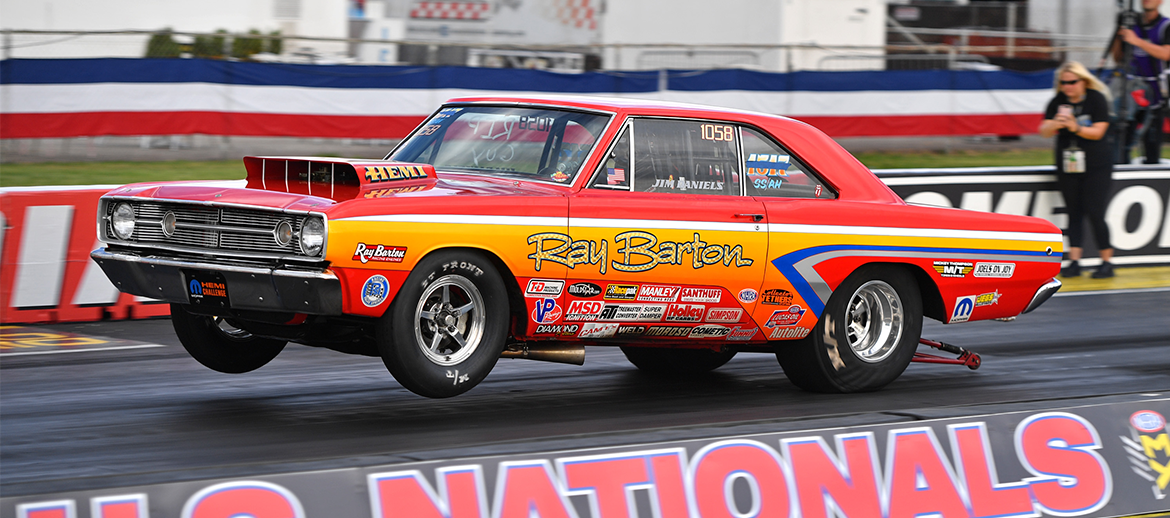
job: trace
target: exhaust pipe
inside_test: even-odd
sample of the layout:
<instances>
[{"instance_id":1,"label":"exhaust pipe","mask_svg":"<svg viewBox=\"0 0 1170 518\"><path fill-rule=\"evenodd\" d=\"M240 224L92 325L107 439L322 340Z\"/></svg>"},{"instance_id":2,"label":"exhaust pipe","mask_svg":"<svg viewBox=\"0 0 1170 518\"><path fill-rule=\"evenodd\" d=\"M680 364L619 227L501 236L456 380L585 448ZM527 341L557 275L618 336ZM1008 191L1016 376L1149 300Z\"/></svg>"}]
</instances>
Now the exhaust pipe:
<instances>
[{"instance_id":1,"label":"exhaust pipe","mask_svg":"<svg viewBox=\"0 0 1170 518\"><path fill-rule=\"evenodd\" d=\"M518 343L509 344L501 354L501 358L525 359L577 365L584 365L585 350L583 345L559 343L541 344L533 344Z\"/></svg>"}]
</instances>

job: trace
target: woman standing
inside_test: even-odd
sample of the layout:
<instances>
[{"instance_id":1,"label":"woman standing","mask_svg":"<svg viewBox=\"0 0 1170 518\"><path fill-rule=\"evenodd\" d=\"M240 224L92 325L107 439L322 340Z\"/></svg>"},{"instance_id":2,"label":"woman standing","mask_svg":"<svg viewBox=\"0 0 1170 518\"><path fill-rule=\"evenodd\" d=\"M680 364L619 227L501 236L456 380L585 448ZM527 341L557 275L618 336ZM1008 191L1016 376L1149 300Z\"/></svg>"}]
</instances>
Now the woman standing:
<instances>
[{"instance_id":1,"label":"woman standing","mask_svg":"<svg viewBox=\"0 0 1170 518\"><path fill-rule=\"evenodd\" d=\"M1107 134L1109 123L1109 93L1107 87L1081 64L1075 61L1066 63L1057 70L1054 88L1057 93L1047 106L1044 120L1038 129L1043 137L1055 137L1055 156L1057 184L1064 197L1069 218L1067 232L1070 247L1068 253L1071 263L1060 272L1063 277L1076 277L1080 275L1085 215L1089 219L1102 262L1097 271L1092 274L1092 278L1105 278L1114 276L1111 261L1113 254L1108 227L1104 218L1107 198L1110 192L1112 169L1112 150Z\"/></svg>"}]
</instances>

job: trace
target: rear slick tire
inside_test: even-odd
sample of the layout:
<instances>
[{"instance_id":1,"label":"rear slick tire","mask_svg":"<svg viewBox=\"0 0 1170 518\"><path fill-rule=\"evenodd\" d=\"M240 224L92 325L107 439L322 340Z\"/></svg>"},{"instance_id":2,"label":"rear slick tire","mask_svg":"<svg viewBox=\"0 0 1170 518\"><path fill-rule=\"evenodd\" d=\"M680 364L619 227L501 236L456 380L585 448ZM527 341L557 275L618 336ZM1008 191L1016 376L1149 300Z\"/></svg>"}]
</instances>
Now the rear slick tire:
<instances>
[{"instance_id":1,"label":"rear slick tire","mask_svg":"<svg viewBox=\"0 0 1170 518\"><path fill-rule=\"evenodd\" d=\"M286 341L254 337L246 331L231 326L224 318L191 314L180 304L171 304L171 318L173 327L182 345L193 358L201 364L215 371L231 374L250 372L263 366L276 357L286 345Z\"/></svg>"},{"instance_id":2,"label":"rear slick tire","mask_svg":"<svg viewBox=\"0 0 1170 518\"><path fill-rule=\"evenodd\" d=\"M775 343L776 356L788 379L801 389L814 392L841 393L874 391L886 386L899 376L912 360L920 338L923 318L921 296L913 275L901 267L878 264L863 266L848 277L833 292L818 323L806 338L796 341Z\"/></svg>"},{"instance_id":3,"label":"rear slick tire","mask_svg":"<svg viewBox=\"0 0 1170 518\"><path fill-rule=\"evenodd\" d=\"M716 351L709 349L674 349L651 347L637 347L621 346L620 349L630 362L643 372L659 375L674 375L701 374L715 370L730 361L736 354L735 350L723 351Z\"/></svg>"}]
</instances>

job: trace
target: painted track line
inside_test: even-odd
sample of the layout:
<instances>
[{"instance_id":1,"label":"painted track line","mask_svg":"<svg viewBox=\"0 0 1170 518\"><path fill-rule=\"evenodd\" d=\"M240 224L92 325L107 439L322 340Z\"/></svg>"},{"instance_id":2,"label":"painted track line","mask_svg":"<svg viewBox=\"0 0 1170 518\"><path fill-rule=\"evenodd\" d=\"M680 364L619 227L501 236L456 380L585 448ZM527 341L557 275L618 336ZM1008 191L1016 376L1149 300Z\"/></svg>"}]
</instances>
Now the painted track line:
<instances>
[{"instance_id":1,"label":"painted track line","mask_svg":"<svg viewBox=\"0 0 1170 518\"><path fill-rule=\"evenodd\" d=\"M1170 291L1170 287L1155 287L1151 288L1137 288L1125 289L1076 291L1066 292L1059 292L1051 296L1054 298L1059 297L1082 296L1088 295L1111 294L1147 293L1161 292Z\"/></svg>"},{"instance_id":2,"label":"painted track line","mask_svg":"<svg viewBox=\"0 0 1170 518\"><path fill-rule=\"evenodd\" d=\"M100 351L105 351L135 349L148 348L167 347L163 344L142 344L138 345L133 345L98 348L77 349L63 350L35 351L18 352L8 353L0 353L0 357L36 355L72 353Z\"/></svg>"}]
</instances>

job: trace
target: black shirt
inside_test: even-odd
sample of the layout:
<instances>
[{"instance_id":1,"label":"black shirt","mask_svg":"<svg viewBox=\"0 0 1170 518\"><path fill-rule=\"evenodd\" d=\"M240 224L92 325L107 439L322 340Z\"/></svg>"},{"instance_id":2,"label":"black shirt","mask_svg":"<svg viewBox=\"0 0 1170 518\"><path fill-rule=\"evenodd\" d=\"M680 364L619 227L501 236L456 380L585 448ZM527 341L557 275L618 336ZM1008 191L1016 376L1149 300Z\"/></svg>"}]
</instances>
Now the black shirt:
<instances>
[{"instance_id":1,"label":"black shirt","mask_svg":"<svg viewBox=\"0 0 1170 518\"><path fill-rule=\"evenodd\" d=\"M1075 143L1076 147L1085 151L1086 174L1112 173L1112 148L1109 136L1098 140L1085 139L1062 127L1056 137L1055 162L1058 173L1063 173L1063 151ZM1097 122L1110 122L1108 101L1102 93L1092 89L1086 89L1086 94L1080 103L1071 103L1063 92L1058 93L1049 103L1045 112L1045 119L1055 119L1058 107L1065 104L1071 105L1080 127L1086 128Z\"/></svg>"}]
</instances>

